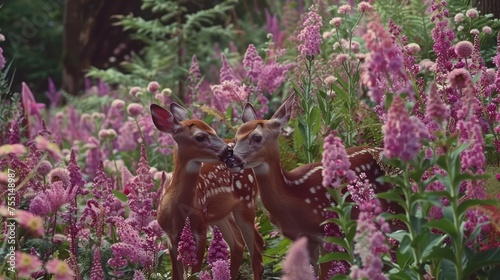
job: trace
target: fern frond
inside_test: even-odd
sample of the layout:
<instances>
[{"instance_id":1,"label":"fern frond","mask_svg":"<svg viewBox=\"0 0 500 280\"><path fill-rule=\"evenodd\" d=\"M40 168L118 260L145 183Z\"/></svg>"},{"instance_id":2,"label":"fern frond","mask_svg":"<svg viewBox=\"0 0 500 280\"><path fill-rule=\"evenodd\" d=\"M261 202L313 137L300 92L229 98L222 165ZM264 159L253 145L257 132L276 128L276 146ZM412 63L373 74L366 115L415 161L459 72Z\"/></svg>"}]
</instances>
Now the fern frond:
<instances>
[{"instance_id":1,"label":"fern frond","mask_svg":"<svg viewBox=\"0 0 500 280\"><path fill-rule=\"evenodd\" d=\"M223 18L227 17L226 12L234 8L237 1L233 0L228 0L216 5L212 9L201 10L193 14L186 15L186 22L183 27L183 31L188 34L194 30L201 28L208 25L213 24L213 21L217 18Z\"/></svg>"}]
</instances>

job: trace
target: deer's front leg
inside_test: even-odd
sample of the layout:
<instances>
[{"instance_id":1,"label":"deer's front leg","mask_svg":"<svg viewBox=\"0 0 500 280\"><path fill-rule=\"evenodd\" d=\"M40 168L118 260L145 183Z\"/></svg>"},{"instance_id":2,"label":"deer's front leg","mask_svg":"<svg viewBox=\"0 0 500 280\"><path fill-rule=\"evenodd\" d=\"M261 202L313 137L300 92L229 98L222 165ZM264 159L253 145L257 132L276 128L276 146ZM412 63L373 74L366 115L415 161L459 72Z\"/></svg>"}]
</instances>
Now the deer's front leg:
<instances>
[{"instance_id":1,"label":"deer's front leg","mask_svg":"<svg viewBox=\"0 0 500 280\"><path fill-rule=\"evenodd\" d=\"M215 223L215 224L221 232L225 241L228 245L230 249L230 261L231 279L237 279L241 265L243 261L244 247L244 242L239 229L236 224L234 220L233 216L229 215L224 219Z\"/></svg>"},{"instance_id":2,"label":"deer's front leg","mask_svg":"<svg viewBox=\"0 0 500 280\"><path fill-rule=\"evenodd\" d=\"M256 280L262 279L262 275L264 270L262 258L262 253L264 245L264 241L260 234L255 226L255 211L253 207L249 207L245 204L241 207L244 209L238 209L233 212L235 217L236 222L242 234L250 254L253 275L253 279Z\"/></svg>"},{"instance_id":3,"label":"deer's front leg","mask_svg":"<svg viewBox=\"0 0 500 280\"><path fill-rule=\"evenodd\" d=\"M203 264L206 247L207 237L206 238L207 232L207 227L208 227L206 223L203 223L205 224L199 226L195 232L193 232L195 240L196 248L196 254L197 264L192 267L192 273L195 273L200 272Z\"/></svg>"},{"instance_id":4,"label":"deer's front leg","mask_svg":"<svg viewBox=\"0 0 500 280\"><path fill-rule=\"evenodd\" d=\"M178 260L178 241L177 236L169 236L169 253L172 265L172 280L182 280L184 277L184 269L181 261Z\"/></svg>"}]
</instances>

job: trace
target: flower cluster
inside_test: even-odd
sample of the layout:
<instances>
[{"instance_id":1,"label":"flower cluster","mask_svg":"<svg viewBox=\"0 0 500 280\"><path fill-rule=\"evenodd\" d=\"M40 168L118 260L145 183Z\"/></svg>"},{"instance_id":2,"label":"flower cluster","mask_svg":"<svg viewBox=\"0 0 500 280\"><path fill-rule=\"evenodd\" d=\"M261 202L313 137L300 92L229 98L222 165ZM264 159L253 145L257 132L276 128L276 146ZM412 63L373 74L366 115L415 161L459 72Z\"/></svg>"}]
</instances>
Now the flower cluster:
<instances>
[{"instance_id":1,"label":"flower cluster","mask_svg":"<svg viewBox=\"0 0 500 280\"><path fill-rule=\"evenodd\" d=\"M323 186L328 187L333 186L331 187L338 188L342 184L344 179L350 181L355 179L355 172L349 169L350 164L345 148L340 139L340 138L332 134L331 134L325 138L324 145L324 150L322 158L322 162L323 168L322 172L323 180L322 182Z\"/></svg>"},{"instance_id":2,"label":"flower cluster","mask_svg":"<svg viewBox=\"0 0 500 280\"><path fill-rule=\"evenodd\" d=\"M382 127L382 131L384 135L384 156L389 158L398 157L406 161L410 161L420 150L421 146L420 140L429 138L429 134L427 129L423 123L419 119L414 116L410 117L403 101L400 97L396 96L393 101L387 115L387 122Z\"/></svg>"}]
</instances>

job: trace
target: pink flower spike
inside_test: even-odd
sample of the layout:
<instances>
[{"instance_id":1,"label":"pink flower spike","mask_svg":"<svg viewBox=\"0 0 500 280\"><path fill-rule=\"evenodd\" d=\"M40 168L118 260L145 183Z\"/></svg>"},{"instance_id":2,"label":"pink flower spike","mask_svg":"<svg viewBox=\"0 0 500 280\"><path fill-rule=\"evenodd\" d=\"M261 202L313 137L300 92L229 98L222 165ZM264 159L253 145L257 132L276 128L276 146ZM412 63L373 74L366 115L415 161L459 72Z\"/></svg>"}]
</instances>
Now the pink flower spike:
<instances>
[{"instance_id":1,"label":"pink flower spike","mask_svg":"<svg viewBox=\"0 0 500 280\"><path fill-rule=\"evenodd\" d=\"M213 279L222 280L229 280L231 279L230 274L230 262L227 260L217 260L212 266L212 271Z\"/></svg>"},{"instance_id":2,"label":"pink flower spike","mask_svg":"<svg viewBox=\"0 0 500 280\"><path fill-rule=\"evenodd\" d=\"M310 264L310 257L308 252L307 247L308 242L306 237L302 237L297 239L289 249L287 255L283 264L283 269L284 275L281 280L294 280L298 279L305 280L315 280L316 278Z\"/></svg>"},{"instance_id":3,"label":"pink flower spike","mask_svg":"<svg viewBox=\"0 0 500 280\"><path fill-rule=\"evenodd\" d=\"M71 269L67 263L58 259L50 259L45 266L45 269L46 267L48 273L54 275L55 280L73 280L75 276L75 274Z\"/></svg>"},{"instance_id":4,"label":"pink flower spike","mask_svg":"<svg viewBox=\"0 0 500 280\"><path fill-rule=\"evenodd\" d=\"M312 6L310 10L306 16L306 18L302 24L302 29L297 38L301 44L298 47L299 52L304 56L308 57L312 57L320 53L320 48L322 41L321 31L320 31L322 24L322 20L320 15L314 11L314 6Z\"/></svg>"},{"instance_id":5,"label":"pink flower spike","mask_svg":"<svg viewBox=\"0 0 500 280\"><path fill-rule=\"evenodd\" d=\"M178 255L177 259L181 261L185 267L197 265L198 261L196 257L196 244L192 233L189 216L188 218L186 218L184 227L182 231L180 240L178 244Z\"/></svg>"},{"instance_id":6,"label":"pink flower spike","mask_svg":"<svg viewBox=\"0 0 500 280\"><path fill-rule=\"evenodd\" d=\"M221 231L215 226L214 225L213 232L213 238L211 242L210 243L207 256L207 263L212 266L214 265L216 261L221 260L229 260L229 254L228 247L226 243L223 239Z\"/></svg>"},{"instance_id":7,"label":"pink flower spike","mask_svg":"<svg viewBox=\"0 0 500 280\"><path fill-rule=\"evenodd\" d=\"M41 117L40 112L41 109L45 108L45 104L41 103L37 103L31 91L28 86L25 82L22 82L22 91L21 96L22 102L25 112L28 116L31 115L35 115L39 117Z\"/></svg>"}]
</instances>

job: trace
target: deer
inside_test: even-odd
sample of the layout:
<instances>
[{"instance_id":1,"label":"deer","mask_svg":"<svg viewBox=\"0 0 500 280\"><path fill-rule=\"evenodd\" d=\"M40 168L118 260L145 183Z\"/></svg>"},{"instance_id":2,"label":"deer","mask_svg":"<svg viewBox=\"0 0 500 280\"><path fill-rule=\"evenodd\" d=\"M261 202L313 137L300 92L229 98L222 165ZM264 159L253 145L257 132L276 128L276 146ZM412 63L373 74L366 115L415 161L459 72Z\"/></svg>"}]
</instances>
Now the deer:
<instances>
[{"instance_id":1,"label":"deer","mask_svg":"<svg viewBox=\"0 0 500 280\"><path fill-rule=\"evenodd\" d=\"M196 252L197 264L191 267L193 273L201 271L202 262L205 253L208 227L214 225L219 228L230 249L230 257L231 279L236 279L243 259L245 242L249 250L253 275L254 279L261 279L263 271L262 253L264 242L255 225L255 213L256 209L255 198L257 194L256 182L252 170L235 174L230 172L222 161L231 155L231 148L227 142L221 139L209 125L200 120L190 119L188 111L177 103L170 103L170 112L159 105L151 104L150 110L155 127L161 132L170 134L176 143L173 153L174 169L171 176L169 185L164 189L160 197L157 212L157 221L168 237L168 248L172 263L172 280L183 279L184 267L178 259L178 243L187 217L189 217L196 244Z\"/></svg>"},{"instance_id":2,"label":"deer","mask_svg":"<svg viewBox=\"0 0 500 280\"><path fill-rule=\"evenodd\" d=\"M312 163L303 165L290 171L286 171L281 164L278 140L281 131L289 121L293 105L293 97L289 97L278 109L269 120L258 119L254 108L249 102L244 106L242 117L243 124L236 131L235 143L232 149L232 156L226 159L225 163L232 172L241 172L247 169L253 169L256 179L259 193L262 204L267 211L271 221L281 232L285 237L295 240L305 235L308 240L308 248L311 264L318 273L317 262L324 239L324 234L322 224L326 219L325 214L325 208L332 206L333 198L322 184L323 177L322 173L323 167L321 162ZM383 176L385 171L392 172L379 162L379 154L382 149L377 147L354 147L346 149L351 165L351 169L357 174L364 172L375 188L375 193L386 191L392 186L377 182L376 178ZM320 279L326 279L330 267L330 263L323 263L320 269ZM387 201L381 201L383 209L391 208L391 212L402 211L397 205L389 205ZM359 214L359 210L353 209L353 219Z\"/></svg>"}]
</instances>

